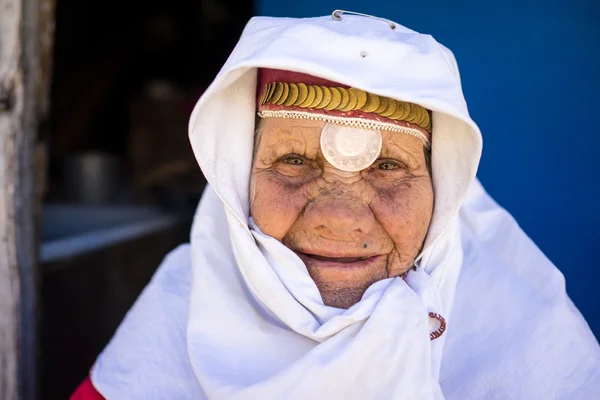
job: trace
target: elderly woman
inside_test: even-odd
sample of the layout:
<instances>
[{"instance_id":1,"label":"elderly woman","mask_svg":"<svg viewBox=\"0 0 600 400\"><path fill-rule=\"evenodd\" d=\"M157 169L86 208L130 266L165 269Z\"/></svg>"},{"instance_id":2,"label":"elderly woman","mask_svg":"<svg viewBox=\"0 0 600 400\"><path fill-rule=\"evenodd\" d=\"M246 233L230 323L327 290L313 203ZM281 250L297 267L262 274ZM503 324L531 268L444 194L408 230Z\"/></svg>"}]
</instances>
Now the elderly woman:
<instances>
[{"instance_id":1,"label":"elderly woman","mask_svg":"<svg viewBox=\"0 0 600 400\"><path fill-rule=\"evenodd\" d=\"M338 13L333 17L298 19L252 18L227 63L198 103L190 120L190 137L197 159L210 185L201 200L189 244L170 253L121 326L73 398L145 399L588 399L600 397L600 350L595 338L565 292L564 278L519 228L509 214L493 202L475 178L481 150L481 133L468 114L453 54L429 36L422 35L386 20Z\"/></svg>"}]
</instances>

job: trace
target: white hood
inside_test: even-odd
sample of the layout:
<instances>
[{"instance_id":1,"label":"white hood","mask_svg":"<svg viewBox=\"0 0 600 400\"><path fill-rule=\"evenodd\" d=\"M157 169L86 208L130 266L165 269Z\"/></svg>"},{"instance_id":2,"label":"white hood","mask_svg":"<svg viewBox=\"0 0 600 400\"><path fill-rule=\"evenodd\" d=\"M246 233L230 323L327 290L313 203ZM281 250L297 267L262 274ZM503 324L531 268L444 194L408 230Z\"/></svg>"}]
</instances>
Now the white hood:
<instances>
[{"instance_id":1,"label":"white hood","mask_svg":"<svg viewBox=\"0 0 600 400\"><path fill-rule=\"evenodd\" d=\"M472 380L473 370L486 371L484 360L477 359L488 345L487 354L503 366L487 381L523 398L552 398L543 382L516 382L511 373L516 366L534 371L528 363L540 363L544 343L551 343L560 365L546 372L562 382L577 376L579 387L585 377L589 395L593 377L598 378L598 347L585 323L566 297L562 276L527 238L511 218L492 201L474 179L481 152L481 136L466 107L456 63L452 53L432 38L397 25L395 29L379 19L344 15L340 22L329 17L305 19L252 18L233 53L195 108L190 121L190 138L196 157L210 185L202 199L194 222L191 244L191 283L169 284L170 290L180 290L189 303L175 323L169 320L177 334L170 334L162 311L170 296L164 294L165 284L159 271L95 366L92 379L106 398L113 398L317 399L436 399L473 394L477 398L487 397L490 387ZM326 306L301 260L281 243L261 233L249 216L249 182L254 142L256 83L258 66L306 73L395 99L416 103L433 111L432 163L435 203L431 225L416 271L411 271L405 281L394 277L373 284L358 303L346 311ZM431 342L428 311L443 315L448 324L448 333ZM496 335L503 332L522 353L507 361ZM530 346L530 332L547 324L564 326ZM148 316L160 326L157 334L139 334L140 315ZM160 269L172 275L186 257L182 250ZM123 385L130 371L125 365L150 378L136 384ZM147 355L159 342L177 349L164 356ZM165 397L164 381L176 380L177 396ZM461 337L486 341L473 349L462 344ZM478 303L485 304L497 314L472 308ZM577 338L566 347L553 342L572 339ZM186 341L182 343L181 329L186 329ZM573 362L561 360L566 356L578 358ZM160 312L150 313L161 301ZM528 318L524 320L514 312L523 312ZM540 322L540 314L551 316Z\"/></svg>"},{"instance_id":2,"label":"white hood","mask_svg":"<svg viewBox=\"0 0 600 400\"><path fill-rule=\"evenodd\" d=\"M477 126L470 118L463 95L457 65L451 52L428 35L423 35L398 25L393 31L384 21L371 18L344 15L340 22L328 17L302 19L257 17L249 22L233 52L219 74L197 104L190 121L190 138L197 159L209 183L229 209L243 225L247 226L249 213L248 188L252 157L253 135L256 111L255 99L257 68L264 67L301 72L338 82L373 93L419 104L433 111L433 123L435 138L432 148L435 195L435 208L426 246L431 245L447 227L450 219L456 216L469 185L475 177L481 151L481 135Z\"/></svg>"}]
</instances>

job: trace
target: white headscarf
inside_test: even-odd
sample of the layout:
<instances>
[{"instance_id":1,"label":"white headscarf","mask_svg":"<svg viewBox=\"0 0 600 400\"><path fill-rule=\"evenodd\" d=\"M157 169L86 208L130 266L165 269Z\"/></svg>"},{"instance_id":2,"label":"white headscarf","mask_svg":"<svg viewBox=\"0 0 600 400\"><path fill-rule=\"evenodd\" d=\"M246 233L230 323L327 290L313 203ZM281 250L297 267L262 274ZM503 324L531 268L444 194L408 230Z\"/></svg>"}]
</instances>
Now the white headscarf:
<instances>
[{"instance_id":1,"label":"white headscarf","mask_svg":"<svg viewBox=\"0 0 600 400\"><path fill-rule=\"evenodd\" d=\"M305 19L253 18L217 78L198 102L190 120L190 137L196 157L210 185L200 203L192 229L191 245L176 249L165 261L94 366L91 379L106 399L381 399L550 398L587 399L600 395L600 349L588 326L565 293L563 276L524 234L512 218L487 195L475 178L481 150L481 134L468 114L453 53L428 36L372 18L344 15L340 22L329 17ZM435 197L434 213L423 250L407 279L392 278L373 283L360 302L346 310L326 306L301 260L281 243L261 232L249 216L249 188L256 109L255 96L258 66L303 72L388 97L419 104L433 111L432 168ZM447 332L431 342L429 312L439 313L447 320Z\"/></svg>"}]
</instances>

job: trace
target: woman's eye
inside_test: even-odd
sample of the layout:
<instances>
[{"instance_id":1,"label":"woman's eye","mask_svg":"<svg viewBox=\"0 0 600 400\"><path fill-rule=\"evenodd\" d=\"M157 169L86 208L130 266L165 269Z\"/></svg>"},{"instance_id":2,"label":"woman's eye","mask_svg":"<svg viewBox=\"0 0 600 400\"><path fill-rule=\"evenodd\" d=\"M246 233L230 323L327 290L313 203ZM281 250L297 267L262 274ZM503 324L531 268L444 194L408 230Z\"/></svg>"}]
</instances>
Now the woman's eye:
<instances>
[{"instance_id":1,"label":"woman's eye","mask_svg":"<svg viewBox=\"0 0 600 400\"><path fill-rule=\"evenodd\" d=\"M304 160L302 157L293 155L291 155L284 157L283 160L285 163L293 165L302 165L304 164Z\"/></svg>"},{"instance_id":2,"label":"woman's eye","mask_svg":"<svg viewBox=\"0 0 600 400\"><path fill-rule=\"evenodd\" d=\"M396 163L389 161L383 161L379 163L378 163L377 167L381 170L391 170L399 168L399 165Z\"/></svg>"}]
</instances>

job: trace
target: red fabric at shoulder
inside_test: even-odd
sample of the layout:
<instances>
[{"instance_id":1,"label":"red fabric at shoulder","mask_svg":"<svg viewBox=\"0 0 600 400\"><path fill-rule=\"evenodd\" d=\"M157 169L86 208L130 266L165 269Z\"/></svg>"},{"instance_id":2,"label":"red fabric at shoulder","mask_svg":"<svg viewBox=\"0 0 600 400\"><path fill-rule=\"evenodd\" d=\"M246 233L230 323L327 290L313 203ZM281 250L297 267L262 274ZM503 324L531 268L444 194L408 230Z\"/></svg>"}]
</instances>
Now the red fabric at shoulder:
<instances>
[{"instance_id":1,"label":"red fabric at shoulder","mask_svg":"<svg viewBox=\"0 0 600 400\"><path fill-rule=\"evenodd\" d=\"M80 385L73 394L69 400L106 400L94 387L89 376L80 384Z\"/></svg>"}]
</instances>

